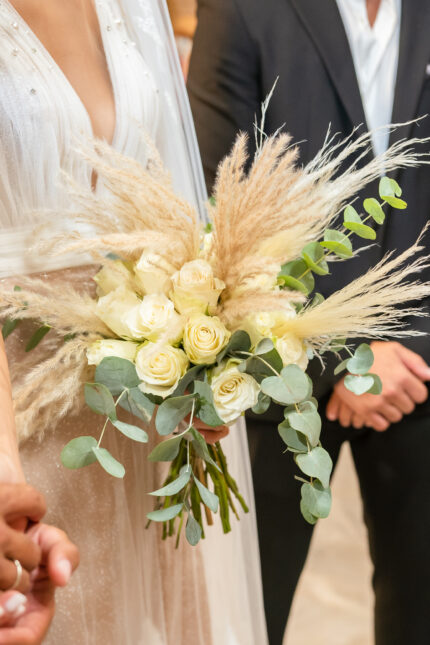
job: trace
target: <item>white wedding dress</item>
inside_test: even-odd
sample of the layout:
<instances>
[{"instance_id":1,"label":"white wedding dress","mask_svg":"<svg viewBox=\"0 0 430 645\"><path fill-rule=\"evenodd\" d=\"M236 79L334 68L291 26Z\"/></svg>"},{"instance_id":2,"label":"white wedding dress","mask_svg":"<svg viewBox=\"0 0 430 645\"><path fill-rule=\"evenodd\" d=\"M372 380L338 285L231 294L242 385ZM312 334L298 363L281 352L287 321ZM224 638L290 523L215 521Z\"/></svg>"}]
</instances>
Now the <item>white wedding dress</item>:
<instances>
[{"instance_id":1,"label":"white wedding dress","mask_svg":"<svg viewBox=\"0 0 430 645\"><path fill-rule=\"evenodd\" d=\"M207 530L207 538L194 549L183 540L176 552L173 541L162 542L156 525L146 529L146 514L153 504L147 493L160 485L162 473L145 459L149 448L110 434L107 446L128 468L124 481L114 480L95 465L78 472L67 471L60 463L60 450L73 436L98 433L99 419L89 411L60 420L44 437L31 437L22 443L22 459L28 480L46 494L50 521L65 529L81 549L81 565L68 588L58 593L57 615L45 642L51 645L263 645L267 643L262 601L258 549L247 442L244 424L237 424L224 442L231 472L235 475L252 511L239 522L233 522L233 533L223 536L219 523ZM83 104L57 64L7 0L0 0L0 277L7 281L22 273L41 273L47 281L66 277L81 289L91 288L91 271L81 258L56 259L38 256L31 251L32 233L37 223L37 213L47 209L61 212L69 202L59 179L60 168L87 186L91 180L90 172L74 150L78 137L91 137L91 123ZM202 204L204 188L185 91L181 84L165 4L159 0L105 0L95 2L115 98L116 124L113 147L145 164L146 154L143 131L153 137L177 187L197 204ZM50 343L43 343L29 355L23 352L27 326L23 325L6 341L13 378L23 378L23 364L34 363L48 351ZM69 222L52 218L52 229L67 227Z\"/></svg>"}]
</instances>

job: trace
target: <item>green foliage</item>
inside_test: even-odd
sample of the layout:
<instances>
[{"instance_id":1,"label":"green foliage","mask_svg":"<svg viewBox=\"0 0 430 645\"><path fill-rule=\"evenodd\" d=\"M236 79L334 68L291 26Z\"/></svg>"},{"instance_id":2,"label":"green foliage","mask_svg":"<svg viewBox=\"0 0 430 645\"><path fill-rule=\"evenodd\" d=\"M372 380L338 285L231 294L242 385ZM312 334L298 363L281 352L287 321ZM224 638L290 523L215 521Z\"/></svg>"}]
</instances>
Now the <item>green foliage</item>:
<instances>
[{"instance_id":1,"label":"green foliage","mask_svg":"<svg viewBox=\"0 0 430 645\"><path fill-rule=\"evenodd\" d=\"M363 343L356 349L354 355L347 362L346 366L349 372L356 375L364 375L368 373L372 366L374 362L374 356L371 348L367 343Z\"/></svg>"},{"instance_id":2,"label":"green foliage","mask_svg":"<svg viewBox=\"0 0 430 645\"><path fill-rule=\"evenodd\" d=\"M188 542L192 546L196 546L200 540L202 536L202 528L199 523L195 520L193 516L189 513L186 526L186 538Z\"/></svg>"},{"instance_id":3,"label":"green foliage","mask_svg":"<svg viewBox=\"0 0 430 645\"><path fill-rule=\"evenodd\" d=\"M375 381L373 375L369 374L363 375L352 375L350 374L345 377L344 382L345 387L350 391L359 396L370 391L375 385Z\"/></svg>"},{"instance_id":4,"label":"green foliage","mask_svg":"<svg viewBox=\"0 0 430 645\"><path fill-rule=\"evenodd\" d=\"M182 511L184 506L182 503L159 510L147 513L147 518L152 521L159 522L165 522L173 519L178 516L181 511Z\"/></svg>"},{"instance_id":5,"label":"green foliage","mask_svg":"<svg viewBox=\"0 0 430 645\"><path fill-rule=\"evenodd\" d=\"M263 339L259 344L255 350L254 355L250 357L237 368L241 371L250 374L259 383L268 376L270 376L281 371L283 367L283 362L280 355L274 347L273 342L269 339Z\"/></svg>"},{"instance_id":6,"label":"green foliage","mask_svg":"<svg viewBox=\"0 0 430 645\"><path fill-rule=\"evenodd\" d=\"M385 220L385 214L380 203L374 198L369 198L364 200L363 205L365 210L373 219L377 224L382 225Z\"/></svg>"},{"instance_id":7,"label":"green foliage","mask_svg":"<svg viewBox=\"0 0 430 645\"><path fill-rule=\"evenodd\" d=\"M177 387L172 396L177 397L183 396L193 381L195 381L200 375L204 375L204 372L207 367L206 365L197 365L190 368L180 381Z\"/></svg>"},{"instance_id":8,"label":"green foliage","mask_svg":"<svg viewBox=\"0 0 430 645\"><path fill-rule=\"evenodd\" d=\"M330 481L330 476L332 471L333 465L331 458L328 452L321 447L317 446L307 453L296 454L295 459L298 466L302 472L311 477L319 480L324 488L328 488Z\"/></svg>"},{"instance_id":9,"label":"green foliage","mask_svg":"<svg viewBox=\"0 0 430 645\"><path fill-rule=\"evenodd\" d=\"M197 455L207 463L211 465L215 468L220 471L218 464L213 460L209 452L207 443L202 435L195 428L191 428L190 433L192 437L192 444L195 451Z\"/></svg>"},{"instance_id":10,"label":"green foliage","mask_svg":"<svg viewBox=\"0 0 430 645\"><path fill-rule=\"evenodd\" d=\"M36 348L46 335L48 334L52 327L48 325L42 325L31 337L26 346L25 349L26 352L29 352Z\"/></svg>"},{"instance_id":11,"label":"green foliage","mask_svg":"<svg viewBox=\"0 0 430 645\"><path fill-rule=\"evenodd\" d=\"M216 513L218 511L219 503L219 499L217 495L213 493L200 482L195 476L194 479L195 483L199 491L200 496L205 505L209 507L212 512Z\"/></svg>"},{"instance_id":12,"label":"green foliage","mask_svg":"<svg viewBox=\"0 0 430 645\"><path fill-rule=\"evenodd\" d=\"M347 206L344 212L344 227L351 231L355 233L360 237L365 239L376 240L376 231L372 228L364 224L361 218L358 214L356 210L351 206Z\"/></svg>"},{"instance_id":13,"label":"green foliage","mask_svg":"<svg viewBox=\"0 0 430 645\"><path fill-rule=\"evenodd\" d=\"M179 477L172 482L161 488L149 494L153 496L161 497L174 495L178 493L183 490L190 480L192 474L192 470L190 466L186 464L181 470Z\"/></svg>"},{"instance_id":14,"label":"green foliage","mask_svg":"<svg viewBox=\"0 0 430 645\"><path fill-rule=\"evenodd\" d=\"M319 244L323 247L327 249L342 259L347 259L353 256L352 244L348 237L342 232L330 229L326 229L324 236L324 240Z\"/></svg>"},{"instance_id":15,"label":"green foliage","mask_svg":"<svg viewBox=\"0 0 430 645\"><path fill-rule=\"evenodd\" d=\"M313 518L324 518L328 517L331 507L331 492L329 488L325 489L318 480L317 482L303 484L301 490L302 500L301 507L302 513L306 520L309 515Z\"/></svg>"},{"instance_id":16,"label":"green foliage","mask_svg":"<svg viewBox=\"0 0 430 645\"><path fill-rule=\"evenodd\" d=\"M61 453L61 461L64 466L69 469L78 469L90 465L96 461L96 457L93 450L97 445L97 440L91 436L81 436L70 441L63 449Z\"/></svg>"},{"instance_id":17,"label":"green foliage","mask_svg":"<svg viewBox=\"0 0 430 645\"><path fill-rule=\"evenodd\" d=\"M269 409L271 402L271 401L270 397L266 395L262 392L260 390L257 403L252 409L252 413L259 415L263 414Z\"/></svg>"},{"instance_id":18,"label":"green foliage","mask_svg":"<svg viewBox=\"0 0 430 645\"><path fill-rule=\"evenodd\" d=\"M123 478L125 474L125 470L124 466L113 457L106 448L97 447L93 447L92 450L97 460L102 467L106 472L114 477L119 478Z\"/></svg>"},{"instance_id":19,"label":"green foliage","mask_svg":"<svg viewBox=\"0 0 430 645\"><path fill-rule=\"evenodd\" d=\"M344 359L334 370L334 375L338 375L339 374L346 369L347 365L347 364L350 359Z\"/></svg>"},{"instance_id":20,"label":"green foliage","mask_svg":"<svg viewBox=\"0 0 430 645\"><path fill-rule=\"evenodd\" d=\"M281 267L281 271L278 277L279 283L288 288L294 290L299 291L307 295L312 292L315 286L315 280L305 261L306 260L296 260L285 264Z\"/></svg>"},{"instance_id":21,"label":"green foliage","mask_svg":"<svg viewBox=\"0 0 430 645\"><path fill-rule=\"evenodd\" d=\"M403 200L399 199L402 194L402 190L397 182L393 179L387 177L383 177L380 181L379 188L379 194L382 199L392 207L396 209L402 210L407 207L407 203Z\"/></svg>"},{"instance_id":22,"label":"green foliage","mask_svg":"<svg viewBox=\"0 0 430 645\"><path fill-rule=\"evenodd\" d=\"M130 389L135 388L140 384L140 380L137 374L136 369L133 363L125 359L111 356L104 358L96 368L95 377L96 382L104 385L108 388L112 395L120 395L124 389Z\"/></svg>"},{"instance_id":23,"label":"green foliage","mask_svg":"<svg viewBox=\"0 0 430 645\"><path fill-rule=\"evenodd\" d=\"M278 430L279 434L284 442L292 452L299 452L297 453L307 452L308 448L306 437L302 434L294 429L290 425L287 421L285 421L278 425Z\"/></svg>"},{"instance_id":24,"label":"green foliage","mask_svg":"<svg viewBox=\"0 0 430 645\"><path fill-rule=\"evenodd\" d=\"M198 394L198 402L199 406L198 411L198 415L199 419L208 425L213 427L217 427L224 424L222 419L218 415L216 411L213 399L213 393L209 384L204 382L196 381L194 383L194 394Z\"/></svg>"},{"instance_id":25,"label":"green foliage","mask_svg":"<svg viewBox=\"0 0 430 645\"><path fill-rule=\"evenodd\" d=\"M181 442L184 438L181 436L175 436L159 444L153 449L148 458L148 460L152 462L156 462L160 461L162 462L171 461L176 458L179 452Z\"/></svg>"},{"instance_id":26,"label":"green foliage","mask_svg":"<svg viewBox=\"0 0 430 645\"><path fill-rule=\"evenodd\" d=\"M329 268L327 263L325 259L325 254L320 244L316 241L317 242L312 242L306 245L302 252L302 256L308 268L318 275L327 275L329 272Z\"/></svg>"},{"instance_id":27,"label":"green foliage","mask_svg":"<svg viewBox=\"0 0 430 645\"><path fill-rule=\"evenodd\" d=\"M251 340L247 332L240 330L236 330L232 335L229 342L225 348L218 354L217 359L217 363L219 364L223 361L226 356L235 356L240 355L244 352L249 352L251 347Z\"/></svg>"},{"instance_id":28,"label":"green foliage","mask_svg":"<svg viewBox=\"0 0 430 645\"><path fill-rule=\"evenodd\" d=\"M144 443L148 443L148 434L142 429L137 426L130 424L117 420L112 420L112 424L125 436L130 439L137 442Z\"/></svg>"},{"instance_id":29,"label":"green foliage","mask_svg":"<svg viewBox=\"0 0 430 645\"><path fill-rule=\"evenodd\" d=\"M318 445L322 426L321 418L313 404L309 404L309 409L305 409L303 412L299 411L295 411L287 412L285 415L286 420L292 428L306 437L309 442L310 446L314 447Z\"/></svg>"},{"instance_id":30,"label":"green foliage","mask_svg":"<svg viewBox=\"0 0 430 645\"><path fill-rule=\"evenodd\" d=\"M162 436L164 436L172 433L190 412L195 404L195 395L191 394L180 397L167 398L159 407L156 415L155 422L157 432Z\"/></svg>"},{"instance_id":31,"label":"green foliage","mask_svg":"<svg viewBox=\"0 0 430 645\"><path fill-rule=\"evenodd\" d=\"M19 319L13 319L7 318L9 319L6 319L2 327L2 334L4 341L13 332L22 321Z\"/></svg>"},{"instance_id":32,"label":"green foliage","mask_svg":"<svg viewBox=\"0 0 430 645\"><path fill-rule=\"evenodd\" d=\"M288 405L301 402L308 398L311 394L310 389L309 379L305 373L296 365L290 365L283 368L280 375L266 378L261 382L261 388L263 393L270 397L279 404Z\"/></svg>"},{"instance_id":33,"label":"green foliage","mask_svg":"<svg viewBox=\"0 0 430 645\"><path fill-rule=\"evenodd\" d=\"M154 403L148 399L138 387L135 387L125 392L118 401L119 401L118 405L141 420L148 424L151 420L156 407Z\"/></svg>"},{"instance_id":34,"label":"green foliage","mask_svg":"<svg viewBox=\"0 0 430 645\"><path fill-rule=\"evenodd\" d=\"M111 393L105 385L97 383L87 383L85 386L85 400L87 405L95 413L109 417L112 420L116 420L116 412L115 403Z\"/></svg>"}]
</instances>

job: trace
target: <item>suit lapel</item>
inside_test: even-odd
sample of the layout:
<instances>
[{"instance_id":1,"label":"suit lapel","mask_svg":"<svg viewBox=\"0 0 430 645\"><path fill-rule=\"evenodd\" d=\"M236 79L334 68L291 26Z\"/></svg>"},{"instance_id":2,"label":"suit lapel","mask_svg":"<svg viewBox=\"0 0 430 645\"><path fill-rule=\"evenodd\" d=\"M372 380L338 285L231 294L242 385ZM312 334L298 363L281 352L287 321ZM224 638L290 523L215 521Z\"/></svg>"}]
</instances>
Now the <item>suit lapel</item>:
<instances>
[{"instance_id":1,"label":"suit lapel","mask_svg":"<svg viewBox=\"0 0 430 645\"><path fill-rule=\"evenodd\" d=\"M426 67L430 60L430 2L426 0L402 0L402 17L400 38L399 61L392 120L393 123L402 123L421 116L417 114L418 104L424 81L426 77ZM394 143L402 138L410 136L412 124L404 128L400 128L391 134L390 143Z\"/></svg>"},{"instance_id":2,"label":"suit lapel","mask_svg":"<svg viewBox=\"0 0 430 645\"><path fill-rule=\"evenodd\" d=\"M312 39L322 59L353 126L366 123L365 115L357 81L352 56L342 20L337 7L335 0L290 0L302 23Z\"/></svg>"}]
</instances>

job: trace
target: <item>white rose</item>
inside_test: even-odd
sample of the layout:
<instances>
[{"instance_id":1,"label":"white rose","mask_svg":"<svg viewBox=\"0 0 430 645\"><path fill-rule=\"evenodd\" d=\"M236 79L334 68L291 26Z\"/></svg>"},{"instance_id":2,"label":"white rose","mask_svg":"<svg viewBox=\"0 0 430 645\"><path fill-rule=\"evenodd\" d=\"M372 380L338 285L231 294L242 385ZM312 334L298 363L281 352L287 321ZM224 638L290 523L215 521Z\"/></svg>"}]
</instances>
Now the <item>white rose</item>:
<instances>
[{"instance_id":1,"label":"white rose","mask_svg":"<svg viewBox=\"0 0 430 645\"><path fill-rule=\"evenodd\" d=\"M182 317L175 311L173 303L165 295L159 294L146 295L141 302L123 316L123 322L128 328L130 337L137 339L145 339L154 342L161 341L174 344L181 340L184 326Z\"/></svg>"},{"instance_id":2,"label":"white rose","mask_svg":"<svg viewBox=\"0 0 430 645\"><path fill-rule=\"evenodd\" d=\"M183 350L168 345L164 345L157 343L146 343L138 352L135 360L137 373L142 382L138 387L145 393L156 395L166 398L174 392L180 380L185 374L189 365L188 359Z\"/></svg>"},{"instance_id":3,"label":"white rose","mask_svg":"<svg viewBox=\"0 0 430 645\"><path fill-rule=\"evenodd\" d=\"M260 389L259 385L252 376L245 373L241 373L236 367L229 367L218 375L212 379L211 386L214 398L214 404L217 412L221 419L227 424L234 422L242 413L256 405Z\"/></svg>"},{"instance_id":4,"label":"white rose","mask_svg":"<svg viewBox=\"0 0 430 645\"><path fill-rule=\"evenodd\" d=\"M145 251L139 260L135 265L134 269L137 282L145 294L163 294L168 295L171 289L171 275L175 272L175 268L168 261L158 254L150 251Z\"/></svg>"},{"instance_id":5,"label":"white rose","mask_svg":"<svg viewBox=\"0 0 430 645\"><path fill-rule=\"evenodd\" d=\"M117 335L128 339L133 338L132 332L127 324L124 320L129 312L139 305L141 301L134 292L122 286L98 300L96 308L96 315Z\"/></svg>"},{"instance_id":6,"label":"white rose","mask_svg":"<svg viewBox=\"0 0 430 645\"><path fill-rule=\"evenodd\" d=\"M271 338L277 335L278 331L286 321L290 320L296 316L295 308L291 306L279 311L275 311L259 312L248 315L240 324L238 328L248 333L251 339L252 346L256 346L263 338Z\"/></svg>"},{"instance_id":7,"label":"white rose","mask_svg":"<svg viewBox=\"0 0 430 645\"><path fill-rule=\"evenodd\" d=\"M98 287L98 295L102 296L116 290L119 286L124 286L131 289L131 275L129 271L121 260L116 260L103 267L93 278Z\"/></svg>"},{"instance_id":8,"label":"white rose","mask_svg":"<svg viewBox=\"0 0 430 645\"><path fill-rule=\"evenodd\" d=\"M275 340L275 344L276 348L282 359L284 366L291 364L295 364L305 371L309 362L306 350L306 348L302 341L292 334L289 334Z\"/></svg>"},{"instance_id":9,"label":"white rose","mask_svg":"<svg viewBox=\"0 0 430 645\"><path fill-rule=\"evenodd\" d=\"M217 356L227 344L230 338L231 334L220 320L216 317L206 316L202 314L195 314L188 319L185 326L183 340L185 350L191 362L195 364L211 364L215 362Z\"/></svg>"},{"instance_id":10,"label":"white rose","mask_svg":"<svg viewBox=\"0 0 430 645\"><path fill-rule=\"evenodd\" d=\"M104 358L112 356L125 359L133 362L137 351L137 345L132 342L113 339L97 340L88 348L87 353L88 365L98 365Z\"/></svg>"},{"instance_id":11,"label":"white rose","mask_svg":"<svg viewBox=\"0 0 430 645\"><path fill-rule=\"evenodd\" d=\"M181 269L172 276L173 290L171 296L178 311L183 314L189 315L193 313L214 313L221 293L226 285L220 280L214 277L212 268L209 263L204 260L200 259L185 264Z\"/></svg>"}]
</instances>

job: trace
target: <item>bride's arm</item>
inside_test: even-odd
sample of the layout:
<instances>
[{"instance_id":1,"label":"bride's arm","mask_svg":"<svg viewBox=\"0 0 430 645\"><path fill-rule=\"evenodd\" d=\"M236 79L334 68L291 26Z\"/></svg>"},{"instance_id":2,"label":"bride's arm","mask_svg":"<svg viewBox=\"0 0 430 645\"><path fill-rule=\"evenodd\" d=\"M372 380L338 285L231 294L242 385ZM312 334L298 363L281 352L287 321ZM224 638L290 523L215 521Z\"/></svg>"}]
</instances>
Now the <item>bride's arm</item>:
<instances>
[{"instance_id":1,"label":"bride's arm","mask_svg":"<svg viewBox=\"0 0 430 645\"><path fill-rule=\"evenodd\" d=\"M3 339L0 332L0 417L1 421L0 430L0 481L7 482L11 482L24 481L24 476L20 462L17 441L15 421L13 408L11 387L7 359Z\"/></svg>"}]
</instances>

